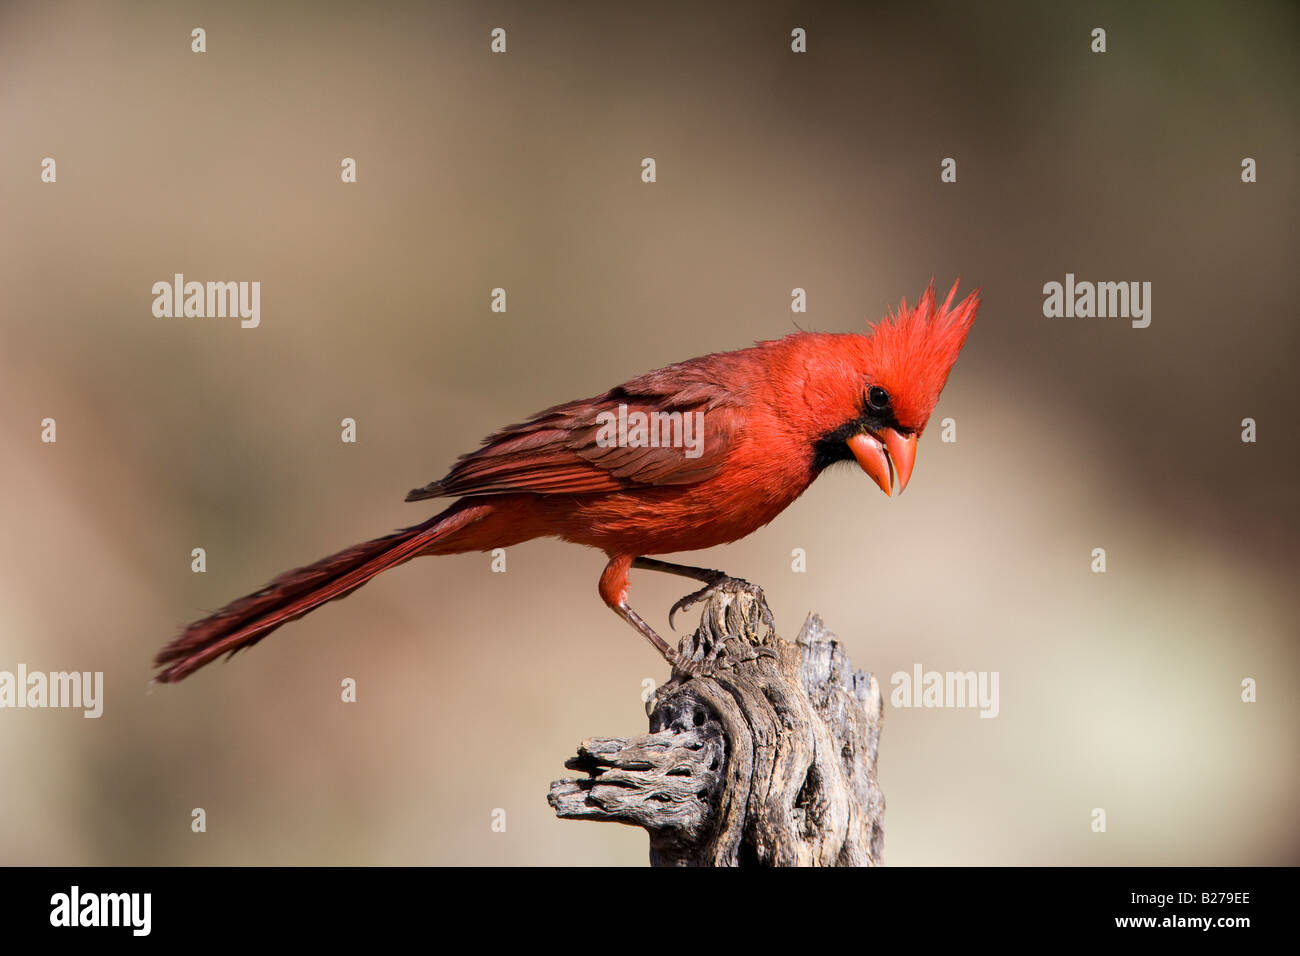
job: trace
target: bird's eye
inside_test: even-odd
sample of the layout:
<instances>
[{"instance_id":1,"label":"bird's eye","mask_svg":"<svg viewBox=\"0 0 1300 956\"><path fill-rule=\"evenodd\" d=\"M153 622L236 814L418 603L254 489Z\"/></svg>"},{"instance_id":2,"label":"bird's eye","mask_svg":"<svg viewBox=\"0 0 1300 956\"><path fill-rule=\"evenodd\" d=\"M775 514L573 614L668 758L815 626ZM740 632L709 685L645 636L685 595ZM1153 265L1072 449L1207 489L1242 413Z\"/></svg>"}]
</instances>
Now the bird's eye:
<instances>
[{"instance_id":1,"label":"bird's eye","mask_svg":"<svg viewBox=\"0 0 1300 956\"><path fill-rule=\"evenodd\" d=\"M889 405L890 399L889 393L883 388L879 386L871 386L868 391L867 398L871 408L877 410L883 410Z\"/></svg>"}]
</instances>

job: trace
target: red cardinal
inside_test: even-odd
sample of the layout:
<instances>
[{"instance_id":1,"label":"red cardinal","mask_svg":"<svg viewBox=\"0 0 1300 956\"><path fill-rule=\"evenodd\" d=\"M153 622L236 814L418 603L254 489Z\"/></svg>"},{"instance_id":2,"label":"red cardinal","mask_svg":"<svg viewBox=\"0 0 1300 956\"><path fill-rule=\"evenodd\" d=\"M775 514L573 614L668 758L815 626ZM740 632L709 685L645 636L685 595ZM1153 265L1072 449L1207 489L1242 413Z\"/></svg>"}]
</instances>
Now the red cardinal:
<instances>
[{"instance_id":1,"label":"red cardinal","mask_svg":"<svg viewBox=\"0 0 1300 956\"><path fill-rule=\"evenodd\" d=\"M717 571L671 564L645 556L712 547L742 538L777 517L831 464L852 459L887 493L907 487L917 444L977 313L978 290L954 307L955 286L938 306L932 283L914 310L906 305L867 334L802 332L740 350L702 356L640 376L597 397L561 404L489 436L479 450L461 457L444 478L407 494L407 501L453 496L459 500L426 522L356 546L292 572L191 626L156 655L157 681L176 682L220 655L250 646L287 622L350 593L381 572L419 556L485 551L541 537L554 537L603 550L610 558L599 580L599 593L608 606L643 635L672 664L678 655L628 604L629 572L633 567L674 573L704 582L705 587L678 606L731 579Z\"/></svg>"}]
</instances>

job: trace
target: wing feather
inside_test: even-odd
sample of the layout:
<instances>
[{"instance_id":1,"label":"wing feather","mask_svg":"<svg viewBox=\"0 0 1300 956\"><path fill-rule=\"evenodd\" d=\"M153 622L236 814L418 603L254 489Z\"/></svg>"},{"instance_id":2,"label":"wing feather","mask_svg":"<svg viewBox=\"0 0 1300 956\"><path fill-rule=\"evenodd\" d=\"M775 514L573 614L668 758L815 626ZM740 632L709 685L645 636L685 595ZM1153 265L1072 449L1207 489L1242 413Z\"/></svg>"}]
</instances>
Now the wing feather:
<instances>
[{"instance_id":1,"label":"wing feather","mask_svg":"<svg viewBox=\"0 0 1300 956\"><path fill-rule=\"evenodd\" d=\"M744 423L745 396L718 384L730 362L743 353L714 354L655 371L595 397L554 406L521 423L504 427L486 438L481 448L460 458L444 478L409 493L406 500L527 492L546 494L587 494L622 490L640 486L691 484L706 480L722 468L729 447ZM610 443L609 415L617 420L620 404L631 411L677 413L684 417L673 439L684 438L685 416L700 413L690 424L702 423L702 444L691 450L681 440L668 447Z\"/></svg>"}]
</instances>

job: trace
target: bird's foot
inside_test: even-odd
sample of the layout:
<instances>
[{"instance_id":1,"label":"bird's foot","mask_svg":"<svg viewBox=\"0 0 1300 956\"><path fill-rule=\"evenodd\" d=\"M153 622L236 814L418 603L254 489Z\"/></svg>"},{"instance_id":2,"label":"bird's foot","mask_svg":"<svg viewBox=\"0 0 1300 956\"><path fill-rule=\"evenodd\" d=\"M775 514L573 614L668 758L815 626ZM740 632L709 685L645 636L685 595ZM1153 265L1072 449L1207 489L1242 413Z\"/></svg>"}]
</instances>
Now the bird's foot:
<instances>
[{"instance_id":1,"label":"bird's foot","mask_svg":"<svg viewBox=\"0 0 1300 956\"><path fill-rule=\"evenodd\" d=\"M675 651L670 661L673 677L700 678L713 676L722 671L734 668L737 663L762 657L768 657L779 662L779 655L774 649L766 646L746 645L746 651L740 656L734 656L724 651L714 656L693 659Z\"/></svg>"},{"instance_id":2,"label":"bird's foot","mask_svg":"<svg viewBox=\"0 0 1300 956\"><path fill-rule=\"evenodd\" d=\"M762 657L780 658L769 642L776 631L774 619L761 588L744 580L714 571L715 576L702 588L678 601L670 613L670 625L676 612L707 600L698 629L683 638L679 647L670 660L675 675L698 677L712 676L735 665Z\"/></svg>"},{"instance_id":3,"label":"bird's foot","mask_svg":"<svg viewBox=\"0 0 1300 956\"><path fill-rule=\"evenodd\" d=\"M745 594L752 598L759 609L762 623L775 630L774 618L761 588L743 579L732 577L720 571L713 571L714 576L701 588L683 597L674 604L669 613L669 627L675 630L673 621L676 613L686 610L715 593Z\"/></svg>"}]
</instances>

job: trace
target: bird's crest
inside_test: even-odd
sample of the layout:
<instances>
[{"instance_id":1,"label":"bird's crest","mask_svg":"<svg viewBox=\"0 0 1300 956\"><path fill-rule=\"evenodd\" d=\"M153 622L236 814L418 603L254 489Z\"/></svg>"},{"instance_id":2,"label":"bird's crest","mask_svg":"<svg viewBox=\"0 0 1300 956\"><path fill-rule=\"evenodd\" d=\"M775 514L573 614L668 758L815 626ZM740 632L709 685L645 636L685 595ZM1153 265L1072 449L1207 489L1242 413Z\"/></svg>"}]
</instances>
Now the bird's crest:
<instances>
[{"instance_id":1,"label":"bird's crest","mask_svg":"<svg viewBox=\"0 0 1300 956\"><path fill-rule=\"evenodd\" d=\"M897 311L890 313L885 320L872 326L870 334L871 367L875 381L889 391L895 415L902 426L919 432L924 428L966 339L980 304L978 288L954 307L953 302L959 283L959 278L941 305L937 305L933 279L915 308L909 308L905 298Z\"/></svg>"}]
</instances>

